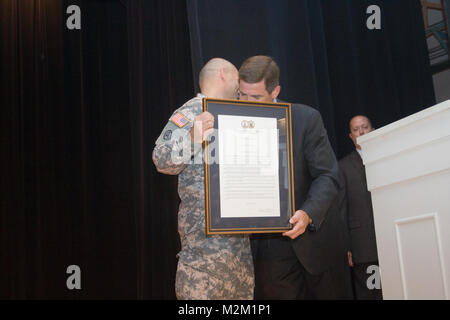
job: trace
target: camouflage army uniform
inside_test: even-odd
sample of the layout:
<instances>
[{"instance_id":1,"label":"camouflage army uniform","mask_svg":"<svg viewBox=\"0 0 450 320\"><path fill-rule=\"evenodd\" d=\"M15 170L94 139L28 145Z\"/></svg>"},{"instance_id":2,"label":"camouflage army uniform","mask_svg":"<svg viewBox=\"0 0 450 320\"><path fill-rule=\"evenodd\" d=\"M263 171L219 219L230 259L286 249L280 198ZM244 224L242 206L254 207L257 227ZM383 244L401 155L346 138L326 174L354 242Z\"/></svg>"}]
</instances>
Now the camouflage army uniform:
<instances>
[{"instance_id":1,"label":"camouflage army uniform","mask_svg":"<svg viewBox=\"0 0 450 320\"><path fill-rule=\"evenodd\" d=\"M199 94L173 113L172 117L180 113L190 121L181 128L170 120L157 140L153 155L153 160L159 172L172 175L178 175L178 191L181 201L178 216L178 227L181 243L181 250L178 255L179 259L176 277L176 293L178 299L253 299L254 279L253 264L248 236L238 235L222 235L206 236L205 232L204 173L202 158L203 154L201 145L192 143L189 134L196 116L202 113L202 101L203 95ZM183 162L183 158L189 160Z\"/></svg>"}]
</instances>

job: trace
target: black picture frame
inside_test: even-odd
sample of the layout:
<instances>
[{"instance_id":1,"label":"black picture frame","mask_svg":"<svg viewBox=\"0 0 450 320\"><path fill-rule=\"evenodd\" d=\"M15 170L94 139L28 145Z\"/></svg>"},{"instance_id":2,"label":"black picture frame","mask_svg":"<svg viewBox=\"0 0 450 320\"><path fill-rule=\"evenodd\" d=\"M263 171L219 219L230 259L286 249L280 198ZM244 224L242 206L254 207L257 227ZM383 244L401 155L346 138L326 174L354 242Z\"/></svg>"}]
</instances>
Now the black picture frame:
<instances>
[{"instance_id":1,"label":"black picture frame","mask_svg":"<svg viewBox=\"0 0 450 320\"><path fill-rule=\"evenodd\" d=\"M282 233L291 230L292 226L289 222L295 211L295 207L293 167L292 124L291 107L290 103L272 103L235 100L213 99L203 98L203 111L208 111L217 119L218 115L228 115L276 118L279 132L278 136L279 176L280 211L280 217L241 217L237 218L221 217L220 204L220 164L209 160L211 156L218 158L218 148L209 148L213 141L217 145L221 142L211 140L220 138L215 135L204 142L205 210L206 235L224 234ZM218 121L214 121L214 129L218 130Z\"/></svg>"}]
</instances>

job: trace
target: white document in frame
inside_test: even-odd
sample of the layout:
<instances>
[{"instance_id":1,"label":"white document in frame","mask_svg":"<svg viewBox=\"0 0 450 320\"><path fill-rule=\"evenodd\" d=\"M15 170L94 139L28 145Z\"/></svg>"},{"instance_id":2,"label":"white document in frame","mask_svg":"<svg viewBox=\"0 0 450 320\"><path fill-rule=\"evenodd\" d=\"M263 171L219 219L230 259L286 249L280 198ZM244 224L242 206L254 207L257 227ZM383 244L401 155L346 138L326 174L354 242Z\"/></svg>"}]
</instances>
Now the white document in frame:
<instances>
[{"instance_id":1,"label":"white document in frame","mask_svg":"<svg viewBox=\"0 0 450 320\"><path fill-rule=\"evenodd\" d=\"M219 158L220 170L219 176L220 180L220 205L222 218L253 217L280 217L279 180L278 135L276 118L218 115Z\"/></svg>"}]
</instances>

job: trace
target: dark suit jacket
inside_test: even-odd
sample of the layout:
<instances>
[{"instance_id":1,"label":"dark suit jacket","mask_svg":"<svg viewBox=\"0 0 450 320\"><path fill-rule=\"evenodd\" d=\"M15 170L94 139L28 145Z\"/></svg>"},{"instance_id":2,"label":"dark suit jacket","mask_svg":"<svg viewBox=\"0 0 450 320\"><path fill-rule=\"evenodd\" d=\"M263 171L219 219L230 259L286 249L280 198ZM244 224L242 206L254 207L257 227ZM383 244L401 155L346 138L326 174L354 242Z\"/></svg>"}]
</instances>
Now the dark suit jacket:
<instances>
[{"instance_id":1,"label":"dark suit jacket","mask_svg":"<svg viewBox=\"0 0 450 320\"><path fill-rule=\"evenodd\" d=\"M327 133L324 127L320 113L314 109L304 105L292 104L292 113L293 155L295 195L296 210L304 210L311 218L316 228L315 232L307 231L290 242L299 260L309 273L318 274L328 269L335 260L336 255L341 254L343 250L338 250L339 241L337 239L337 233L335 220L339 217L339 212L330 208L338 192L338 164L328 139ZM257 237L253 237L252 249L257 251Z\"/></svg>"},{"instance_id":2,"label":"dark suit jacket","mask_svg":"<svg viewBox=\"0 0 450 320\"><path fill-rule=\"evenodd\" d=\"M348 245L353 254L353 263L362 263L378 261L371 196L367 188L365 169L361 158L356 150L351 153L339 161L340 177L340 196L343 200L342 205L342 215L346 216L348 223L349 241Z\"/></svg>"}]
</instances>

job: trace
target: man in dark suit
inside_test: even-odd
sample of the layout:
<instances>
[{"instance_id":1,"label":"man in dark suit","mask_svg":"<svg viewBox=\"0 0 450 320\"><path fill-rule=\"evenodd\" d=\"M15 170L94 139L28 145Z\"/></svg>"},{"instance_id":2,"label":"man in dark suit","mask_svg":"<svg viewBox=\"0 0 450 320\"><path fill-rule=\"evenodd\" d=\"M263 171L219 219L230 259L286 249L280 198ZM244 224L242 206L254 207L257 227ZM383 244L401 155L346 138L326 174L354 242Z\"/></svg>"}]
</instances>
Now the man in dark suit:
<instances>
[{"instance_id":1,"label":"man in dark suit","mask_svg":"<svg viewBox=\"0 0 450 320\"><path fill-rule=\"evenodd\" d=\"M344 248L341 244L339 228L339 212L330 209L338 191L338 166L319 112L305 105L295 104L292 107L292 127L295 195L296 211L290 222L294 225L293 229L281 235L253 235L251 241L255 270L255 299L339 299L348 298L345 288L344 266ZM279 84L279 68L272 58L265 56L254 56L245 61L239 71L241 100L272 102L276 101L281 88Z\"/></svg>"},{"instance_id":2,"label":"man in dark suit","mask_svg":"<svg viewBox=\"0 0 450 320\"><path fill-rule=\"evenodd\" d=\"M382 295L381 288L375 288L367 283L373 272L368 269L371 266L378 266L378 260L371 196L367 188L365 169L361 157L361 148L357 143L357 138L373 130L370 120L364 116L356 116L351 119L349 126L350 128L350 137L354 144L356 149L348 155L339 161L340 175L340 196L343 200L341 209L348 222L348 230L349 234L348 245L348 263L352 270L355 299L382 299Z\"/></svg>"}]
</instances>

